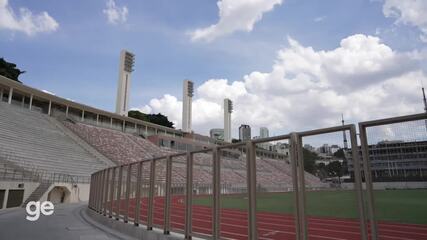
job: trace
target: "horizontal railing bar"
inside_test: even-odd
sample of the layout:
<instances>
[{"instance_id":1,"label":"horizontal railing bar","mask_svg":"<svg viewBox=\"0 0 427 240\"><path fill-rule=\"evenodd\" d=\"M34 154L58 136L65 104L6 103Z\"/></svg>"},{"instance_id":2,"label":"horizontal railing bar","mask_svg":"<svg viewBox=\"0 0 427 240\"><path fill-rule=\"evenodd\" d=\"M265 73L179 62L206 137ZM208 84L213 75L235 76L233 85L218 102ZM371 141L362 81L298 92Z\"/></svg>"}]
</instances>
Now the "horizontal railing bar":
<instances>
[{"instance_id":1,"label":"horizontal railing bar","mask_svg":"<svg viewBox=\"0 0 427 240\"><path fill-rule=\"evenodd\" d=\"M275 141L284 140L288 140L290 139L290 135L288 134L283 134L285 135L274 136L265 138L261 138L252 140L253 143L255 144L268 142Z\"/></svg>"},{"instance_id":2,"label":"horizontal railing bar","mask_svg":"<svg viewBox=\"0 0 427 240\"><path fill-rule=\"evenodd\" d=\"M219 150L229 148L244 146L246 145L246 142L239 142L235 143L232 143L224 145L217 146L218 151ZM209 148L212 150L213 150L213 148Z\"/></svg>"},{"instance_id":3,"label":"horizontal railing bar","mask_svg":"<svg viewBox=\"0 0 427 240\"><path fill-rule=\"evenodd\" d=\"M348 130L348 132L353 124L346 124L348 125L343 125L326 128L317 129L313 130L298 132L297 133L299 136L304 137L316 135L331 133L335 132Z\"/></svg>"},{"instance_id":4,"label":"horizontal railing bar","mask_svg":"<svg viewBox=\"0 0 427 240\"><path fill-rule=\"evenodd\" d=\"M411 115L401 116L389 118L380 119L362 122L359 123L359 126L364 127L371 127L380 125L384 125L398 123L412 121L422 120L427 118L427 113L422 113L418 114L415 114Z\"/></svg>"}]
</instances>

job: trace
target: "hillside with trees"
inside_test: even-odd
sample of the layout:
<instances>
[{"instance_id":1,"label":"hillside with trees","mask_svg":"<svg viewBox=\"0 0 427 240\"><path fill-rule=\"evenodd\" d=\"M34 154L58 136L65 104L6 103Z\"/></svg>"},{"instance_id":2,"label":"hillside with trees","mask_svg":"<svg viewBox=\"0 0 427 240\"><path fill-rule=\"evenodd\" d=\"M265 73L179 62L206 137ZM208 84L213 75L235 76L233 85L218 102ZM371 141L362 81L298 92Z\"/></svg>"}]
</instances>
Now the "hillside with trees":
<instances>
[{"instance_id":1,"label":"hillside with trees","mask_svg":"<svg viewBox=\"0 0 427 240\"><path fill-rule=\"evenodd\" d=\"M169 121L167 116L164 115L160 113L156 114L146 114L136 110L132 110L128 112L128 117L130 117L144 121L156 124L167 127L172 128L174 128L173 123L174 122Z\"/></svg>"},{"instance_id":2,"label":"hillside with trees","mask_svg":"<svg viewBox=\"0 0 427 240\"><path fill-rule=\"evenodd\" d=\"M0 75L1 75L10 79L21 83L22 82L18 79L21 74L25 73L25 71L21 71L21 70L17 68L16 64L9 62L7 62L4 58L0 58Z\"/></svg>"}]
</instances>

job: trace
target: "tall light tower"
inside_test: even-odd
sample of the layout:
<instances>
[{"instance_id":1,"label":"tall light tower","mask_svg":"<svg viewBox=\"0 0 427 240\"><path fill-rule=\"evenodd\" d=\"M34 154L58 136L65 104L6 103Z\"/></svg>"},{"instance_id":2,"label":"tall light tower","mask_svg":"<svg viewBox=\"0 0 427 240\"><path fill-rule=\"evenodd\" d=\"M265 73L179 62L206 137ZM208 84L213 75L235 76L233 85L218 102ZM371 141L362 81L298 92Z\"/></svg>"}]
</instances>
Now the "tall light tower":
<instances>
[{"instance_id":1,"label":"tall light tower","mask_svg":"<svg viewBox=\"0 0 427 240\"><path fill-rule=\"evenodd\" d=\"M224 99L224 141L227 142L231 142L231 114L233 110L233 105L231 100L229 99Z\"/></svg>"},{"instance_id":2,"label":"tall light tower","mask_svg":"<svg viewBox=\"0 0 427 240\"><path fill-rule=\"evenodd\" d=\"M346 132L344 130L343 132L343 137L344 149L348 149L348 144L346 136ZM345 124L343 116L343 113L342 115L342 125L344 126Z\"/></svg>"},{"instance_id":3,"label":"tall light tower","mask_svg":"<svg viewBox=\"0 0 427 240\"><path fill-rule=\"evenodd\" d=\"M182 121L182 131L185 132L190 133L192 129L192 100L194 89L193 82L189 80L184 80L183 85L183 100Z\"/></svg>"},{"instance_id":4,"label":"tall light tower","mask_svg":"<svg viewBox=\"0 0 427 240\"><path fill-rule=\"evenodd\" d=\"M120 115L127 116L127 114L129 103L130 88L131 80L131 74L134 70L133 68L135 55L125 50L122 50L120 55L119 74L117 93L116 106L116 113Z\"/></svg>"}]
</instances>

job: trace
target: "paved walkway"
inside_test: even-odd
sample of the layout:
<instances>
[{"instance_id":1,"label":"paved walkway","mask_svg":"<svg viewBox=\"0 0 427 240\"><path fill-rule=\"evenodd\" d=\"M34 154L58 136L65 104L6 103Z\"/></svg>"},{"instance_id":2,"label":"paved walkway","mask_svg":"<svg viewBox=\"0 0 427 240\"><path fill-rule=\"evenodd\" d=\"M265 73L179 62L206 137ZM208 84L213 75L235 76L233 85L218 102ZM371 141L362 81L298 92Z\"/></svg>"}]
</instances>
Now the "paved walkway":
<instances>
[{"instance_id":1,"label":"paved walkway","mask_svg":"<svg viewBox=\"0 0 427 240\"><path fill-rule=\"evenodd\" d=\"M55 206L54 215L46 216L41 215L37 221L33 222L26 220L26 212L24 208L20 208L0 210L0 239L29 240L43 240L50 239L73 240L112 240L133 239L130 237L119 233L113 230L104 227L91 219L86 214L87 204L61 204Z\"/></svg>"}]
</instances>

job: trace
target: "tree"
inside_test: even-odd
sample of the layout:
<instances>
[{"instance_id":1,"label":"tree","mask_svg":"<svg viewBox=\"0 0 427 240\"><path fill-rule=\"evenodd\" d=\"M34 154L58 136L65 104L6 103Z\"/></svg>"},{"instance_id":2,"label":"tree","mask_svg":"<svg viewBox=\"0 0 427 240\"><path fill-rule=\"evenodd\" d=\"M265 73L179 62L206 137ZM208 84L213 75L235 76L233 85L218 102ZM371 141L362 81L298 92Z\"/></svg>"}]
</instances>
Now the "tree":
<instances>
[{"instance_id":1,"label":"tree","mask_svg":"<svg viewBox=\"0 0 427 240\"><path fill-rule=\"evenodd\" d=\"M162 113L154 114L146 114L136 110L132 110L128 112L128 116L133 118L148 122L171 128L174 128L173 123L168 120L167 116L160 114Z\"/></svg>"},{"instance_id":2,"label":"tree","mask_svg":"<svg viewBox=\"0 0 427 240\"><path fill-rule=\"evenodd\" d=\"M343 151L345 150L341 148L336 152L334 153L334 157L338 159L342 159L343 160L342 167L343 175L349 174L348 173L348 165L345 151Z\"/></svg>"},{"instance_id":3,"label":"tree","mask_svg":"<svg viewBox=\"0 0 427 240\"><path fill-rule=\"evenodd\" d=\"M318 157L318 155L314 152L308 150L304 148L303 148L304 166L304 170L310 173L315 174L316 170L315 161Z\"/></svg>"},{"instance_id":4,"label":"tree","mask_svg":"<svg viewBox=\"0 0 427 240\"><path fill-rule=\"evenodd\" d=\"M330 176L337 177L338 177L339 183L341 183L341 179L343 172L342 164L338 161L332 161L334 162L330 162L326 167L328 172Z\"/></svg>"},{"instance_id":5,"label":"tree","mask_svg":"<svg viewBox=\"0 0 427 240\"><path fill-rule=\"evenodd\" d=\"M322 180L328 177L328 173L326 167L327 166L323 163L320 163L316 165L317 171L317 176Z\"/></svg>"},{"instance_id":6,"label":"tree","mask_svg":"<svg viewBox=\"0 0 427 240\"><path fill-rule=\"evenodd\" d=\"M344 159L342 160L346 159L345 153L343 148L340 148L340 149L336 151L333 155L335 157L340 159Z\"/></svg>"},{"instance_id":7,"label":"tree","mask_svg":"<svg viewBox=\"0 0 427 240\"><path fill-rule=\"evenodd\" d=\"M21 71L20 69L16 68L16 64L8 62L2 58L0 58L0 75L1 75L15 81L20 82L22 82L18 80L19 75L23 73L25 73L25 71Z\"/></svg>"}]
</instances>

